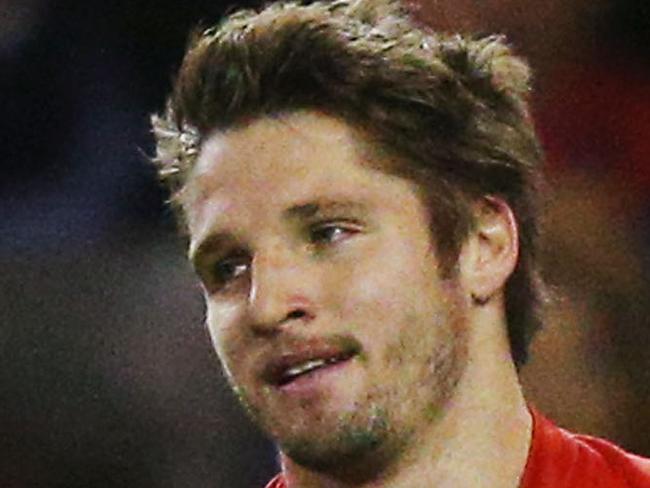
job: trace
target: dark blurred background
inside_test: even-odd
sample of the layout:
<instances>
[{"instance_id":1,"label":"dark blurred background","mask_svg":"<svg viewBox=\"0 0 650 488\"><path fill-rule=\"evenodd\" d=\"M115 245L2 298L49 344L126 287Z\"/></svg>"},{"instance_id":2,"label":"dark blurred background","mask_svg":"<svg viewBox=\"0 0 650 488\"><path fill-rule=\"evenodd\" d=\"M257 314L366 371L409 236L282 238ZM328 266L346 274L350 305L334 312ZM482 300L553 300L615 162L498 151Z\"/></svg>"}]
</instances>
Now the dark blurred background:
<instances>
[{"instance_id":1,"label":"dark blurred background","mask_svg":"<svg viewBox=\"0 0 650 488\"><path fill-rule=\"evenodd\" d=\"M215 23L226 9L260 4L252 2L143 0L95 2L73 0L0 0L0 403L0 485L4 488L61 487L260 487L277 470L273 448L247 422L225 384L204 328L200 291L187 264L162 192L144 155L153 153L148 115L161 109L180 61L189 29L199 21ZM419 20L440 29L506 33L519 52L530 60L536 73L533 103L539 130L547 150L549 186L545 210L545 275L558 297L548 309L547 326L535 343L533 359L521 375L530 400L562 426L604 436L638 453L650 455L650 177L650 8L645 0L485 0L425 0L410 3Z\"/></svg>"}]
</instances>

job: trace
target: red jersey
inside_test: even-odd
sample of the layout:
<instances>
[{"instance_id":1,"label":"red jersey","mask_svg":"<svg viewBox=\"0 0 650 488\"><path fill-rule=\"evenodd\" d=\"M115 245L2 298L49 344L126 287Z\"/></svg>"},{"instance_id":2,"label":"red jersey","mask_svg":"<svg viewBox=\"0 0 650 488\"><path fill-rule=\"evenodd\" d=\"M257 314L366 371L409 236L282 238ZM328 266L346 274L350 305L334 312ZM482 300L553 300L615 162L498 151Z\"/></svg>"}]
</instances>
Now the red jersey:
<instances>
[{"instance_id":1,"label":"red jersey","mask_svg":"<svg viewBox=\"0 0 650 488\"><path fill-rule=\"evenodd\" d=\"M650 488L650 460L628 453L611 443L604 440L584 435L574 434L558 427L531 407L533 419L533 436L527 461L520 488ZM283 478L280 473L265 488L287 488Z\"/></svg>"},{"instance_id":2,"label":"red jersey","mask_svg":"<svg viewBox=\"0 0 650 488\"><path fill-rule=\"evenodd\" d=\"M650 460L626 452L610 442L590 436L574 434L558 427L535 410L530 408L533 418L533 436L528 458L521 484L522 488L650 488Z\"/></svg>"}]
</instances>

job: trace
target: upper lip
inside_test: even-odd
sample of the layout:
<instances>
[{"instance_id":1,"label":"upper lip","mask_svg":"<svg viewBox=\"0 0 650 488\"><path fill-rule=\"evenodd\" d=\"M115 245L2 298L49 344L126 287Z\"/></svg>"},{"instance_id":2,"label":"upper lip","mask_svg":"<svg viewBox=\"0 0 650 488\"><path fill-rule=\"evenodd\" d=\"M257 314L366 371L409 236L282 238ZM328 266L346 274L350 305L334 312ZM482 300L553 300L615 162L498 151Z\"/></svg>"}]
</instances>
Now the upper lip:
<instances>
[{"instance_id":1,"label":"upper lip","mask_svg":"<svg viewBox=\"0 0 650 488\"><path fill-rule=\"evenodd\" d=\"M320 341L306 341L293 346L273 355L274 357L268 361L262 371L262 377L264 381L276 385L282 384L286 373L290 369L311 360L315 360L319 359L328 360L332 359L343 360L349 359L358 352L358 348L351 344L351 345L344 347L338 344L334 345Z\"/></svg>"}]
</instances>

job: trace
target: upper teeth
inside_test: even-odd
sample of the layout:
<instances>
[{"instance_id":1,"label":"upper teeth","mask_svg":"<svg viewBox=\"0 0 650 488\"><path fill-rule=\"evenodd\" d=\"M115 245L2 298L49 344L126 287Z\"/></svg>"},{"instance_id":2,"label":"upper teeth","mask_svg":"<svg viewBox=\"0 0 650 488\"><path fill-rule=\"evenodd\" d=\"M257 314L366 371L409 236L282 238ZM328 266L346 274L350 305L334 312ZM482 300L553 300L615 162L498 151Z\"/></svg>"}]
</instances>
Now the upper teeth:
<instances>
[{"instance_id":1,"label":"upper teeth","mask_svg":"<svg viewBox=\"0 0 650 488\"><path fill-rule=\"evenodd\" d=\"M284 376L295 376L321 367L326 364L332 363L337 361L337 358L331 358L329 359L315 359L309 360L305 362L290 368L285 372Z\"/></svg>"}]
</instances>

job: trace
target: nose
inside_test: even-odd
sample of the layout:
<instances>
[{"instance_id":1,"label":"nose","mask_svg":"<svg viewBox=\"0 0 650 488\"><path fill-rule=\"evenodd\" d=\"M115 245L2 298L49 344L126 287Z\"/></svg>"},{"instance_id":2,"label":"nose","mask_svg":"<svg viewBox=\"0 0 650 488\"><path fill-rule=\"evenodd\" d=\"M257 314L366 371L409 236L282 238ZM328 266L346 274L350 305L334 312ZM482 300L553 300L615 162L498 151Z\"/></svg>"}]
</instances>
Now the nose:
<instances>
[{"instance_id":1,"label":"nose","mask_svg":"<svg viewBox=\"0 0 650 488\"><path fill-rule=\"evenodd\" d=\"M303 258L289 250L282 250L277 248L264 253L258 252L253 260L251 272L251 284L248 302L249 322L254 333L258 335L275 335L285 328L299 324L306 324L315 317L314 294L310 286L314 280L313 271Z\"/></svg>"}]
</instances>

